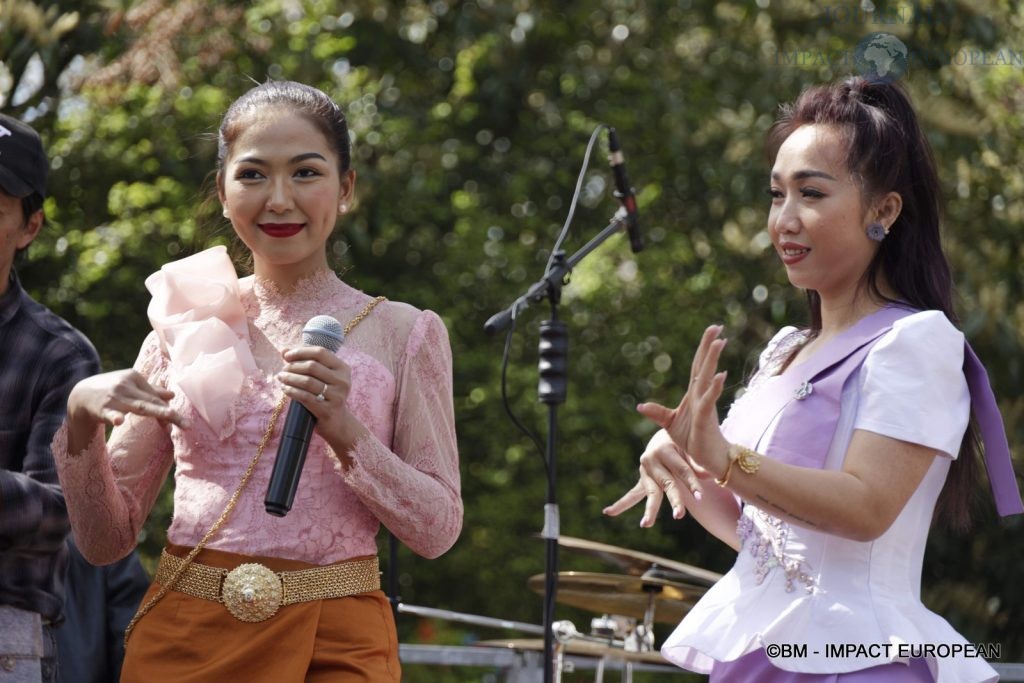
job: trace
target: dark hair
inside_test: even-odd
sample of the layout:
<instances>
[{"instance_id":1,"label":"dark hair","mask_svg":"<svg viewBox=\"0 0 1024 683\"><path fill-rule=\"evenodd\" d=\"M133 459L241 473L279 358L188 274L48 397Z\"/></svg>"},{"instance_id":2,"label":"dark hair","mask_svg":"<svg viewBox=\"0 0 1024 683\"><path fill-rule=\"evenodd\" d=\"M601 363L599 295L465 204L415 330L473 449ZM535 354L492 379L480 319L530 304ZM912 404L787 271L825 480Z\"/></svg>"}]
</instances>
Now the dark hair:
<instances>
[{"instance_id":1,"label":"dark hair","mask_svg":"<svg viewBox=\"0 0 1024 683\"><path fill-rule=\"evenodd\" d=\"M44 197L38 193L34 192L27 196L20 199L24 223L27 224L33 215L38 211L42 210L44 202ZM30 244L20 249L16 250L16 257L20 257L32 245Z\"/></svg>"},{"instance_id":2,"label":"dark hair","mask_svg":"<svg viewBox=\"0 0 1024 683\"><path fill-rule=\"evenodd\" d=\"M218 170L222 170L231 146L240 133L246 119L260 110L270 108L287 108L304 117L320 130L338 155L340 172L344 173L349 170L351 162L351 149L347 121L340 107L329 97L319 89L293 81L268 81L251 89L233 102L223 117L218 136Z\"/></svg>"},{"instance_id":3,"label":"dark hair","mask_svg":"<svg viewBox=\"0 0 1024 683\"><path fill-rule=\"evenodd\" d=\"M784 140L801 126L815 124L835 126L847 146L848 169L868 201L895 190L902 197L902 209L864 274L863 283L876 299L897 303L902 302L920 310L941 310L954 325L959 323L953 307L953 287L950 269L941 247L940 230L942 196L932 151L920 127L908 95L900 84L852 77L841 82L805 89L794 103L780 107L780 115L768 134L767 151L772 164ZM965 529L969 526L971 495L977 476L978 443L976 426L971 421L940 497L937 512L954 528ZM821 301L817 291L807 290L812 337L821 330ZM887 298L879 287L879 278L884 275L896 294L897 300Z\"/></svg>"},{"instance_id":4,"label":"dark hair","mask_svg":"<svg viewBox=\"0 0 1024 683\"><path fill-rule=\"evenodd\" d=\"M21 199L21 204L23 216L26 222L30 219L32 215L43 208L44 198L38 193L33 193Z\"/></svg>"}]
</instances>

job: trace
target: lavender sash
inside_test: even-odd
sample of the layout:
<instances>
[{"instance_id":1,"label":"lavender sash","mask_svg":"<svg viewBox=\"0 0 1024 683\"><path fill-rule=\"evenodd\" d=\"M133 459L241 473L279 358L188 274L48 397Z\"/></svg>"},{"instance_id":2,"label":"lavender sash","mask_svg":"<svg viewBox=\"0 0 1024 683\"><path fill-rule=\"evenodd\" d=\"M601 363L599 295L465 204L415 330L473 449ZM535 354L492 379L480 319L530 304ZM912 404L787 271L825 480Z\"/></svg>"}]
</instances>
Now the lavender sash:
<instances>
[{"instance_id":1,"label":"lavender sash","mask_svg":"<svg viewBox=\"0 0 1024 683\"><path fill-rule=\"evenodd\" d=\"M985 368L969 345L965 343L965 373L972 400L972 407L984 446L986 468L997 510L1001 516L1024 513L1024 508L1014 470L1004 426Z\"/></svg>"},{"instance_id":2,"label":"lavender sash","mask_svg":"<svg viewBox=\"0 0 1024 683\"><path fill-rule=\"evenodd\" d=\"M742 414L742 419L733 419L732 410L721 426L726 439L755 449L782 462L805 467L822 468L837 426L842 389L848 379L861 365L873 346L898 320L916 311L889 306L863 318L850 328L828 342L807 361L789 367L783 375L771 378L742 397L735 406ZM1003 424L985 370L969 345L965 345L965 373L971 395L972 406L985 447L985 462L998 512L1003 516L1024 512L1013 468ZM779 420L768 444L761 442L777 415Z\"/></svg>"}]
</instances>

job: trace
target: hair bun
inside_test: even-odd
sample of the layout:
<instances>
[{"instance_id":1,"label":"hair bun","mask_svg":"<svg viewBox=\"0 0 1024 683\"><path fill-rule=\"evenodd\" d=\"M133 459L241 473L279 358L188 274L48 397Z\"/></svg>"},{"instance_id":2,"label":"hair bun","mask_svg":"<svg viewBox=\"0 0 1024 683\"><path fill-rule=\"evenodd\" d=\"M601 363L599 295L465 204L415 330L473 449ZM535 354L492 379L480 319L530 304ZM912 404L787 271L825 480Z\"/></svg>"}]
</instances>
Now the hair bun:
<instances>
[{"instance_id":1,"label":"hair bun","mask_svg":"<svg viewBox=\"0 0 1024 683\"><path fill-rule=\"evenodd\" d=\"M870 100L876 100L875 93L872 92L873 86L882 83L879 81L873 81L861 76L854 76L847 79L846 84L849 88L851 94L860 101L866 103Z\"/></svg>"}]
</instances>

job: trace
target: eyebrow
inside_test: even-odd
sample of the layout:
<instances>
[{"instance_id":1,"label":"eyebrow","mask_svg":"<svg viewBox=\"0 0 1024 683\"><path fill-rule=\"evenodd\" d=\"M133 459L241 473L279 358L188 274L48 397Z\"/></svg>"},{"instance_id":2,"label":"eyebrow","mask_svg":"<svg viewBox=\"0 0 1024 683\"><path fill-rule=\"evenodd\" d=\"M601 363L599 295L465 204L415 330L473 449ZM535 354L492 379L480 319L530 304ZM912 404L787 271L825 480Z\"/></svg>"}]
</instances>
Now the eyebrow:
<instances>
[{"instance_id":1,"label":"eyebrow","mask_svg":"<svg viewBox=\"0 0 1024 683\"><path fill-rule=\"evenodd\" d=\"M310 152L306 153L300 154L290 159L288 163L293 164L301 162L310 159L319 159L326 162L327 160L323 155L316 152ZM267 162L261 158L250 156L238 160L239 163L250 163L267 165Z\"/></svg>"},{"instance_id":2,"label":"eyebrow","mask_svg":"<svg viewBox=\"0 0 1024 683\"><path fill-rule=\"evenodd\" d=\"M836 178L824 172L811 169L805 169L794 172L791 177L795 180L801 180L809 178L821 178L829 180L836 181ZM781 180L781 175L777 172L772 172L771 179L777 181Z\"/></svg>"}]
</instances>

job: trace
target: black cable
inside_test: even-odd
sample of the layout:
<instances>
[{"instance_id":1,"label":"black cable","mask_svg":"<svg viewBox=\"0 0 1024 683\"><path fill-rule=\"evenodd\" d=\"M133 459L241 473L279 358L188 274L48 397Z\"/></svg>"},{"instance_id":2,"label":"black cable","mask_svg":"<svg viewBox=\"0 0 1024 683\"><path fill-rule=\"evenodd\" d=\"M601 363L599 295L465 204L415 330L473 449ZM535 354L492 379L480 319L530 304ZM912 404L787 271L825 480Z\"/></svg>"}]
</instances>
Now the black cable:
<instances>
[{"instance_id":1,"label":"black cable","mask_svg":"<svg viewBox=\"0 0 1024 683\"><path fill-rule=\"evenodd\" d=\"M533 442L544 465L546 476L550 482L551 475L545 449L538 435L527 427L515 416L508 401L506 376L512 335L515 329L516 319L522 302L517 301L513 306L510 325L506 337L503 353L501 375L501 392L504 409L515 426ZM568 235L571 224L578 204L582 186L589 163L590 156L598 136L601 131L609 127L605 124L599 124L594 130L587 144L583 161L567 216L562 228L550 253L545 269L545 275L550 271L555 255Z\"/></svg>"},{"instance_id":2,"label":"black cable","mask_svg":"<svg viewBox=\"0 0 1024 683\"><path fill-rule=\"evenodd\" d=\"M599 133L604 129L609 127L605 124L599 124L592 133L586 149L582 166L578 178L573 197L571 201L568 214L554 246L550 254L545 269L545 274L550 270L555 254L560 248L567 235L576 210L583 182L589 163L589 159L595 142Z\"/></svg>"},{"instance_id":3,"label":"black cable","mask_svg":"<svg viewBox=\"0 0 1024 683\"><path fill-rule=\"evenodd\" d=\"M545 452L538 435L523 424L514 414L508 401L506 380L511 341L515 326L519 306L517 302L512 310L511 323L507 333L503 352L501 372L501 393L504 409L516 427L533 441L545 469L546 478L551 478Z\"/></svg>"}]
</instances>

